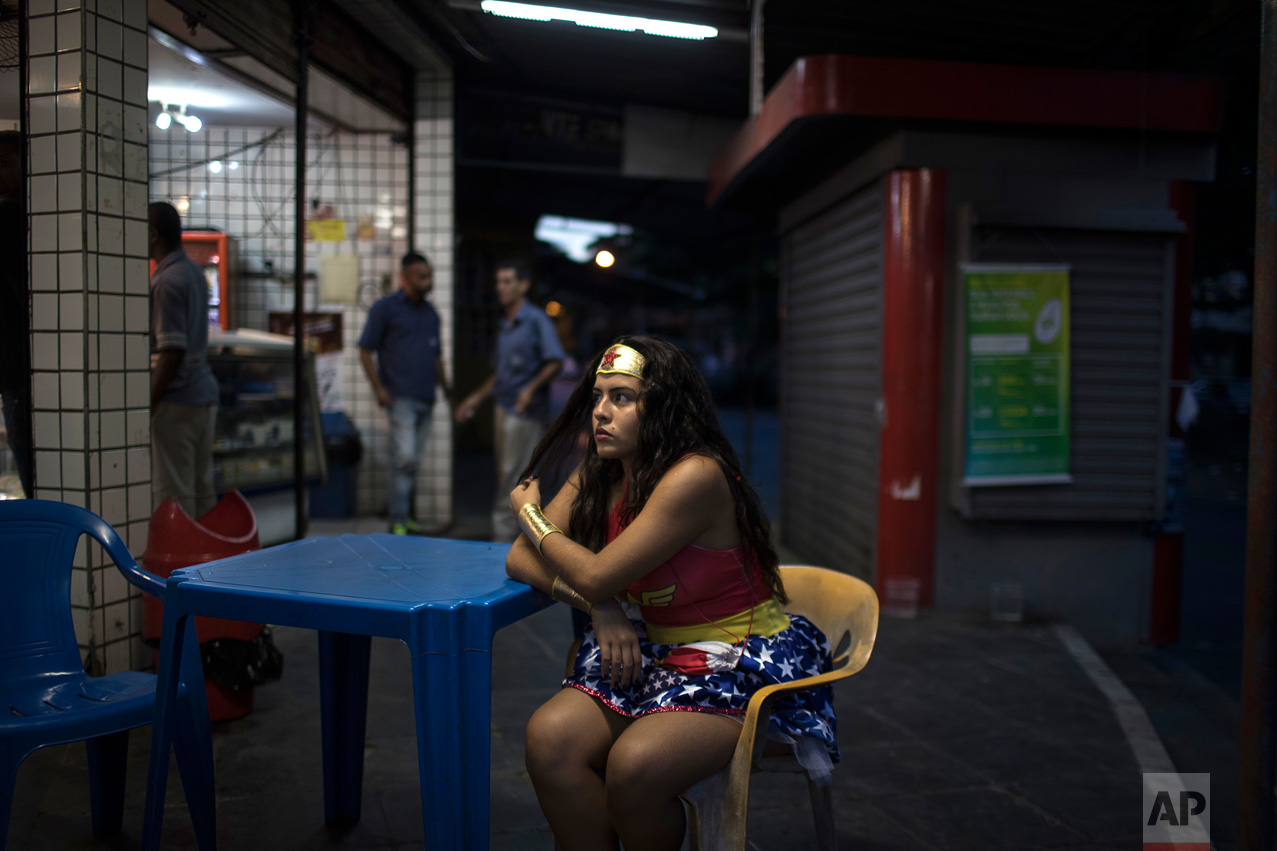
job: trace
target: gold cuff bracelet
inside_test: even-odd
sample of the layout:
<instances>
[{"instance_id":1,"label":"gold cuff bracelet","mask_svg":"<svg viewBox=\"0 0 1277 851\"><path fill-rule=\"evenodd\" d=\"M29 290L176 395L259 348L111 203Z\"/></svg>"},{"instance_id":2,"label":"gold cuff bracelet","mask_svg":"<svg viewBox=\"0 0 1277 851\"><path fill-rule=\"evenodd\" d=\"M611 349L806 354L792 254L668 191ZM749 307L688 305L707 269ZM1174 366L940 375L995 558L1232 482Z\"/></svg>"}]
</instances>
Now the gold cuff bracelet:
<instances>
[{"instance_id":1,"label":"gold cuff bracelet","mask_svg":"<svg viewBox=\"0 0 1277 851\"><path fill-rule=\"evenodd\" d=\"M539 505L530 503L523 506L519 513L519 521L523 531L535 545L539 553L543 553L542 547L544 539L552 533L561 533L560 529L546 519Z\"/></svg>"},{"instance_id":2,"label":"gold cuff bracelet","mask_svg":"<svg viewBox=\"0 0 1277 851\"><path fill-rule=\"evenodd\" d=\"M556 576L552 584L551 595L553 599L567 604L588 614L592 611L592 604L571 588L560 576Z\"/></svg>"}]
</instances>

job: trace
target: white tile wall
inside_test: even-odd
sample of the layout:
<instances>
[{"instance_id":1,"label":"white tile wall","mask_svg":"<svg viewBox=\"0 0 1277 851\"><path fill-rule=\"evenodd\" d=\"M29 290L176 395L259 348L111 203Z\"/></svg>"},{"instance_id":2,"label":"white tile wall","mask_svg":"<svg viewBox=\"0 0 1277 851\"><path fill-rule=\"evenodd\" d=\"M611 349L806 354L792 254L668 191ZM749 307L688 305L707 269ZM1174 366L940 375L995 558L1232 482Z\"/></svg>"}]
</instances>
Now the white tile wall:
<instances>
[{"instance_id":1,"label":"white tile wall","mask_svg":"<svg viewBox=\"0 0 1277 851\"><path fill-rule=\"evenodd\" d=\"M32 380L33 386L33 409L56 410L60 399L59 376L57 372L34 372Z\"/></svg>"},{"instance_id":2,"label":"white tile wall","mask_svg":"<svg viewBox=\"0 0 1277 851\"><path fill-rule=\"evenodd\" d=\"M60 411L78 411L84 409L84 384L83 373L76 371L67 371L60 374L61 391L60 396ZM63 446L65 447L66 432L64 428Z\"/></svg>"},{"instance_id":3,"label":"white tile wall","mask_svg":"<svg viewBox=\"0 0 1277 851\"><path fill-rule=\"evenodd\" d=\"M455 239L453 191L454 165L452 152L454 104L451 75L430 76L419 75L417 81L414 164L416 183L414 244L431 258L434 271L435 295L433 299L442 321L445 372L453 376ZM428 506L432 517L452 519L452 420L445 405L437 405L434 413L430 443L418 476L418 506Z\"/></svg>"},{"instance_id":4,"label":"white tile wall","mask_svg":"<svg viewBox=\"0 0 1277 851\"><path fill-rule=\"evenodd\" d=\"M29 85L24 101L28 119L31 211L32 353L37 495L95 508L114 525L138 555L145 545L145 519L129 511L129 497L149 490L149 357L135 307L124 299L126 273L142 272L141 293L146 293L146 246L136 233L146 214L145 134L146 0L29 0L28 15L31 55L28 63ZM88 668L96 673L139 665L150 658L140 652L140 621L132 615L138 595L122 583L113 567L103 570L103 554L95 548L78 560L72 594L78 640ZM111 591L93 576L109 577Z\"/></svg>"},{"instance_id":5,"label":"white tile wall","mask_svg":"<svg viewBox=\"0 0 1277 851\"><path fill-rule=\"evenodd\" d=\"M100 446L104 448L112 448L126 446L126 416L124 411L104 411L99 419L100 427L99 436Z\"/></svg>"},{"instance_id":6,"label":"white tile wall","mask_svg":"<svg viewBox=\"0 0 1277 851\"><path fill-rule=\"evenodd\" d=\"M56 294L34 293L32 297L32 312L30 328L34 331L56 331L58 326L58 298Z\"/></svg>"}]
</instances>

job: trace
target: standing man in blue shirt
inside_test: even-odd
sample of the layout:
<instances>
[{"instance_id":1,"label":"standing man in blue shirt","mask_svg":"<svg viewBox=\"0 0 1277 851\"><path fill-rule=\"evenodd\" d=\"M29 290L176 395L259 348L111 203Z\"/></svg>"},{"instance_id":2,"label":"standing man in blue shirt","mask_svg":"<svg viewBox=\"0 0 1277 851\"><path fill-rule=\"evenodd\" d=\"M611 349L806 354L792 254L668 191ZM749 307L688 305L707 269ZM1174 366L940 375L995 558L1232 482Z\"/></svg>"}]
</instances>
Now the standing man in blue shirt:
<instances>
[{"instance_id":1,"label":"standing man in blue shirt","mask_svg":"<svg viewBox=\"0 0 1277 851\"><path fill-rule=\"evenodd\" d=\"M377 300L369 311L359 342L361 362L380 406L388 410L390 427L390 458L388 474L388 510L392 534L419 534L422 528L411 514L411 498L420 461L428 437L437 389L451 402L452 390L446 378L441 357L440 316L426 299L433 287L433 271L426 256L410 251L401 259L400 290Z\"/></svg>"},{"instance_id":2,"label":"standing man in blue shirt","mask_svg":"<svg viewBox=\"0 0 1277 851\"><path fill-rule=\"evenodd\" d=\"M493 374L458 406L453 414L459 423L473 417L479 405L491 394L496 401L494 431L497 486L492 512L493 541L515 541L519 530L508 507L508 496L545 430L549 406L549 384L562 368L565 355L554 326L543 310L529 303L527 297L531 282L528 267L520 261L509 261L497 267L496 288L503 315L493 362Z\"/></svg>"},{"instance_id":3,"label":"standing man in blue shirt","mask_svg":"<svg viewBox=\"0 0 1277 851\"><path fill-rule=\"evenodd\" d=\"M151 407L153 508L157 508L167 498L172 496L191 517L198 518L213 508L216 502L212 456L219 393L217 382L207 361L209 317L209 287L203 272L188 256L182 246L181 219L173 205L157 201L148 205L149 256L157 263L150 282L151 308Z\"/></svg>"}]
</instances>

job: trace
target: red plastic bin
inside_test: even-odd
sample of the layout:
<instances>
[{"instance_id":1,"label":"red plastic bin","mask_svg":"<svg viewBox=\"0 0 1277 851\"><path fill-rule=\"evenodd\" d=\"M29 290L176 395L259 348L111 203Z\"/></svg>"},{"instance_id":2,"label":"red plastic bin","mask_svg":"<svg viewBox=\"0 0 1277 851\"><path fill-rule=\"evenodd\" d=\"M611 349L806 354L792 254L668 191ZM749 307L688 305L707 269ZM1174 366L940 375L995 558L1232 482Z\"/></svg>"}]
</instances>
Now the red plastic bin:
<instances>
[{"instance_id":1,"label":"red plastic bin","mask_svg":"<svg viewBox=\"0 0 1277 851\"><path fill-rule=\"evenodd\" d=\"M145 569L165 579L176 569L260 549L256 518L246 499L235 489L223 495L214 508L197 520L191 518L177 502L168 498L157 508L151 517L143 563ZM249 713L253 706L253 688L232 691L206 679L210 719L216 721L238 718ZM199 644L216 639L253 640L264 629L264 624L196 616L195 624ZM147 594L143 601L143 641L159 641L162 632L163 603Z\"/></svg>"}]
</instances>

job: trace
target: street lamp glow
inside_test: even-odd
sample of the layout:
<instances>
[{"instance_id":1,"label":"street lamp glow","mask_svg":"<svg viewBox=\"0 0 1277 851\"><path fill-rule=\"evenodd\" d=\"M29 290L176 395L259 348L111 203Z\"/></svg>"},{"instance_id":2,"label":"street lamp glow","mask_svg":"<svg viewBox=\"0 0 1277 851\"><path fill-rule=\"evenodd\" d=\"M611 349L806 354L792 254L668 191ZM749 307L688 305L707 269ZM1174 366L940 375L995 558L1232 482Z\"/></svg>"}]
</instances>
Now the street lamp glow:
<instances>
[{"instance_id":1,"label":"street lamp glow","mask_svg":"<svg viewBox=\"0 0 1277 851\"><path fill-rule=\"evenodd\" d=\"M629 32L641 31L650 35L699 40L716 37L719 30L710 26L622 15L618 15L500 0L482 0L480 5L484 12L506 17L545 22L556 20L571 22L578 25Z\"/></svg>"},{"instance_id":2,"label":"street lamp glow","mask_svg":"<svg viewBox=\"0 0 1277 851\"><path fill-rule=\"evenodd\" d=\"M597 265L603 268L611 267L615 262L615 256L609 251L605 249L599 251L594 258Z\"/></svg>"}]
</instances>

